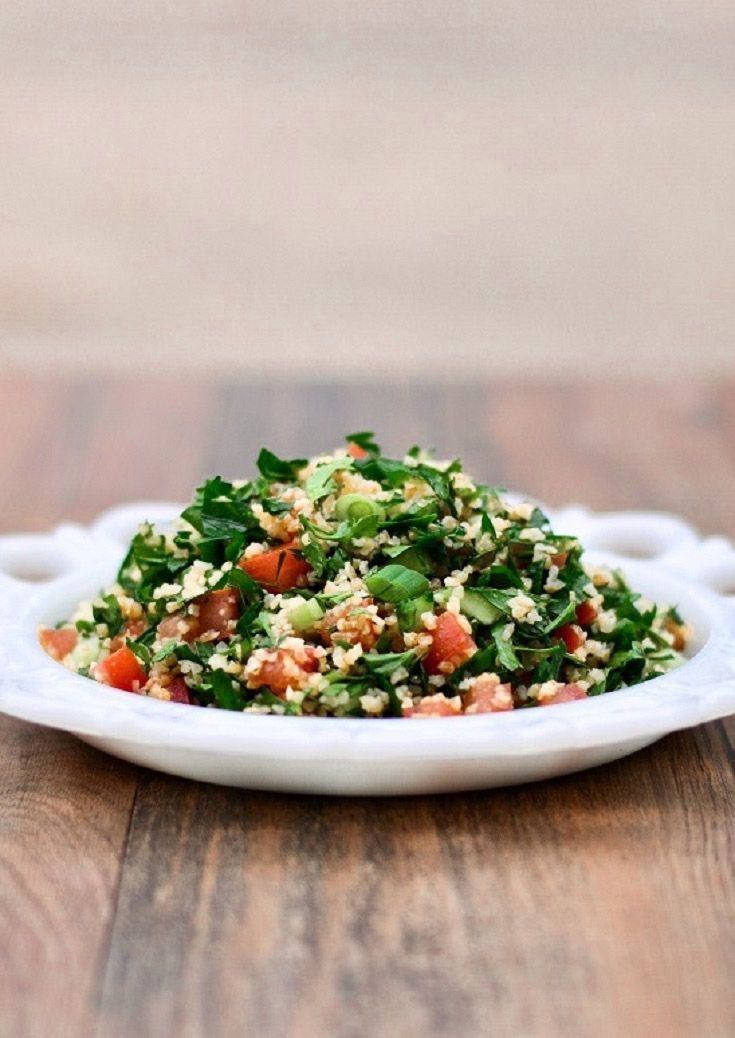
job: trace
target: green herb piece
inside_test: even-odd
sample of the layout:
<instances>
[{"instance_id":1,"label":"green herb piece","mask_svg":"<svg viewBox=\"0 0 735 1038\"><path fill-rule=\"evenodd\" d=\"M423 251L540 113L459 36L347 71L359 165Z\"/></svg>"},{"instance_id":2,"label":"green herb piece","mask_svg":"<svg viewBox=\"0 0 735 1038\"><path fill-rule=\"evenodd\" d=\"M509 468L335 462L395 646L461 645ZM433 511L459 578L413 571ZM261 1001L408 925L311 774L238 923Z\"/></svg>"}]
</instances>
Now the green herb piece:
<instances>
[{"instance_id":1,"label":"green herb piece","mask_svg":"<svg viewBox=\"0 0 735 1038\"><path fill-rule=\"evenodd\" d=\"M362 661L369 672L374 675L390 676L399 668L411 669L417 659L415 651L411 650L405 652L374 654L367 654L362 657Z\"/></svg>"},{"instance_id":2,"label":"green herb piece","mask_svg":"<svg viewBox=\"0 0 735 1038\"><path fill-rule=\"evenodd\" d=\"M434 604L431 595L427 593L417 598L405 600L396 604L396 612L401 630L405 632L420 630L423 625L421 619L422 615L428 612L433 613Z\"/></svg>"},{"instance_id":3,"label":"green herb piece","mask_svg":"<svg viewBox=\"0 0 735 1038\"><path fill-rule=\"evenodd\" d=\"M503 635L505 624L499 624L492 629L492 635L497 649L498 659L501 666L509 671L516 671L521 669L521 664L513 648L511 641Z\"/></svg>"},{"instance_id":4,"label":"green herb piece","mask_svg":"<svg viewBox=\"0 0 735 1038\"><path fill-rule=\"evenodd\" d=\"M205 700L213 701L216 706L220 708L235 711L241 711L246 703L245 691L240 684L222 671L218 670L209 672L199 687L195 690L195 694L201 698L203 692Z\"/></svg>"},{"instance_id":5,"label":"green herb piece","mask_svg":"<svg viewBox=\"0 0 735 1038\"><path fill-rule=\"evenodd\" d=\"M312 501L317 502L335 491L337 487L334 478L334 472L351 469L354 463L351 458L341 458L328 462L324 462L317 465L313 473L309 476L304 485L305 492Z\"/></svg>"},{"instance_id":6,"label":"green herb piece","mask_svg":"<svg viewBox=\"0 0 735 1038\"><path fill-rule=\"evenodd\" d=\"M428 553L416 544L410 545L389 546L383 550L383 554L393 559L397 563L415 571L426 575L431 572L432 566L432 560Z\"/></svg>"},{"instance_id":7,"label":"green herb piece","mask_svg":"<svg viewBox=\"0 0 735 1038\"><path fill-rule=\"evenodd\" d=\"M257 466L262 476L270 482L292 482L297 480L299 471L305 467L308 459L299 459L285 460L280 458L266 448L262 448L257 459Z\"/></svg>"},{"instance_id":8,"label":"green herb piece","mask_svg":"<svg viewBox=\"0 0 735 1038\"><path fill-rule=\"evenodd\" d=\"M543 633L547 634L568 623L573 622L576 618L576 610L577 604L576 599L572 599L566 603L557 615L551 618L547 624L542 627Z\"/></svg>"},{"instance_id":9,"label":"green herb piece","mask_svg":"<svg viewBox=\"0 0 735 1038\"><path fill-rule=\"evenodd\" d=\"M366 580L366 586L371 594L385 602L395 603L420 596L429 590L430 586L429 581L422 575L401 565L391 564L369 575Z\"/></svg>"}]
</instances>

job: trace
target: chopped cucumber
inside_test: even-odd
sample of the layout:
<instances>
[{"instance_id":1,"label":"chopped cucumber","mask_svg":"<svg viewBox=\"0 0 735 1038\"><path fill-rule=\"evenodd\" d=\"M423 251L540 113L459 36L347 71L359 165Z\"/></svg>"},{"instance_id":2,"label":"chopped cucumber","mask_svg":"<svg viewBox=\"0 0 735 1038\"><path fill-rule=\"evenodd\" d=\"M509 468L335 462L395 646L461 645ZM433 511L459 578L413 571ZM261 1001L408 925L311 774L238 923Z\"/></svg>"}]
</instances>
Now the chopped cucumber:
<instances>
[{"instance_id":1,"label":"chopped cucumber","mask_svg":"<svg viewBox=\"0 0 735 1038\"><path fill-rule=\"evenodd\" d=\"M324 612L316 599L313 598L306 601L301 602L288 612L288 619L292 626L296 632L303 632L311 629L324 617Z\"/></svg>"},{"instance_id":2,"label":"chopped cucumber","mask_svg":"<svg viewBox=\"0 0 735 1038\"><path fill-rule=\"evenodd\" d=\"M79 669L91 667L98 660L100 652L100 640L97 634L85 637L80 637L70 656L75 668Z\"/></svg>"},{"instance_id":3,"label":"chopped cucumber","mask_svg":"<svg viewBox=\"0 0 735 1038\"><path fill-rule=\"evenodd\" d=\"M502 616L501 611L493 605L479 592L472 589L465 589L460 604L460 609L463 614L484 624L492 624Z\"/></svg>"}]
</instances>

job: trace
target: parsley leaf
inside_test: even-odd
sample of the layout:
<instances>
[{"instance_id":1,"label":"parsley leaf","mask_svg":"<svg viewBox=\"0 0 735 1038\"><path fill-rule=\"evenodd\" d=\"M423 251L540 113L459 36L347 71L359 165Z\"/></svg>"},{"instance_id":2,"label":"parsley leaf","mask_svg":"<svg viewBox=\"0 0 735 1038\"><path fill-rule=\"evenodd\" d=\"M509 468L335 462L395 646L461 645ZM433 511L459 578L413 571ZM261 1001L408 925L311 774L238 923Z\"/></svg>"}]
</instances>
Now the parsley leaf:
<instances>
[{"instance_id":1,"label":"parsley leaf","mask_svg":"<svg viewBox=\"0 0 735 1038\"><path fill-rule=\"evenodd\" d=\"M304 488L307 495L313 502L317 502L336 490L336 484L333 476L335 471L351 469L355 463L349 458L340 458L332 461L319 464L305 482Z\"/></svg>"},{"instance_id":2,"label":"parsley leaf","mask_svg":"<svg viewBox=\"0 0 735 1038\"><path fill-rule=\"evenodd\" d=\"M502 622L492 627L492 634L497 649L498 659L501 666L509 671L515 671L521 669L521 664L514 650L510 640L503 636L503 632L505 624Z\"/></svg>"},{"instance_id":3,"label":"parsley leaf","mask_svg":"<svg viewBox=\"0 0 735 1038\"><path fill-rule=\"evenodd\" d=\"M298 472L306 466L308 459L297 459L287 460L281 459L266 448L262 448L257 459L257 466L262 476L270 482L289 482L297 480Z\"/></svg>"}]
</instances>

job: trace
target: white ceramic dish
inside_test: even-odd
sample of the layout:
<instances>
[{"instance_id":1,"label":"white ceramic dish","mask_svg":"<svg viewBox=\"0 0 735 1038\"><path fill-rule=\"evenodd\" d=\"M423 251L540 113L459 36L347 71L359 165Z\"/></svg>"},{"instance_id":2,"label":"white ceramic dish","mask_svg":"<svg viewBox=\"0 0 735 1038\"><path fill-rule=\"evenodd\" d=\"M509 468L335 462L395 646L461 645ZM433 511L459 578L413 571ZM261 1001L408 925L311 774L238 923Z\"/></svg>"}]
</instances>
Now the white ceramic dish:
<instances>
[{"instance_id":1,"label":"white ceramic dish","mask_svg":"<svg viewBox=\"0 0 735 1038\"><path fill-rule=\"evenodd\" d=\"M652 599L678 604L697 632L690 659L678 671L635 687L585 701L506 714L417 721L256 716L161 702L110 689L69 672L45 655L37 643L37 625L62 619L80 599L89 597L113 577L124 548L140 519L167 521L179 512L178 505L144 502L108 511L88 528L66 525L49 534L0 537L0 710L16 717L65 730L118 757L169 773L220 784L288 792L363 795L398 795L456 791L528 782L569 773L621 758L672 732L735 712L735 608L724 592L735 587L735 549L723 538L703 540L683 521L663 514L625 513L595 515L578 507L550 514L555 528L578 535L596 559L624 567L636 589Z\"/></svg>"}]
</instances>

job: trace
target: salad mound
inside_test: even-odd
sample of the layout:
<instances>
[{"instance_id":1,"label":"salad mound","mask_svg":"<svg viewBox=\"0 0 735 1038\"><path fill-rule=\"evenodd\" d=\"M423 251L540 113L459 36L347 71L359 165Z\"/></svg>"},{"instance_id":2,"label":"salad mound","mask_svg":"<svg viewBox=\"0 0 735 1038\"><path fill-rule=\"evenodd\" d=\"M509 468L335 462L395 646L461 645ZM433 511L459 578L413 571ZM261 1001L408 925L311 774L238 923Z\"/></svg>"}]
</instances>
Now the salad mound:
<instances>
[{"instance_id":1,"label":"salad mound","mask_svg":"<svg viewBox=\"0 0 735 1038\"><path fill-rule=\"evenodd\" d=\"M248 481L207 480L170 531L142 524L120 567L116 583L92 601L82 603L68 622L40 631L41 646L69 669L108 685L161 700L262 714L421 718L528 709L596 696L661 675L679 664L690 632L675 608L644 601L619 572L587 565L577 539L553 531L540 508L470 479L459 461L441 462L416 447L399 460L385 457L369 432L347 436L347 448L313 458L284 460L264 448L257 459L259 477Z\"/></svg>"}]
</instances>

